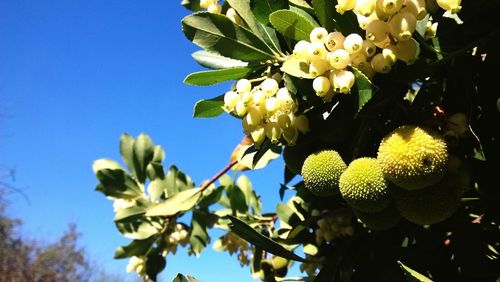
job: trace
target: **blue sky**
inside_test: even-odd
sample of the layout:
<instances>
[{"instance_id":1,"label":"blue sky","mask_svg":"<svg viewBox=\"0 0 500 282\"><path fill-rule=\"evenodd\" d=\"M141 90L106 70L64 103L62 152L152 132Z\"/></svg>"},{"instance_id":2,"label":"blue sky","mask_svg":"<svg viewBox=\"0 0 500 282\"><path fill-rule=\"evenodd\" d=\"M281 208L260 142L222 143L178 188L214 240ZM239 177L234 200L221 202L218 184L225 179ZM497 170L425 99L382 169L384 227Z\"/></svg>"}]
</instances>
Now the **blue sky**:
<instances>
[{"instance_id":1,"label":"blue sky","mask_svg":"<svg viewBox=\"0 0 500 282\"><path fill-rule=\"evenodd\" d=\"M91 170L93 160L104 157L118 159L118 139L122 133L127 132L135 136L142 132L149 134L156 144L161 144L166 152L166 165L175 164L199 183L210 177L226 164L232 150L242 137L240 121L226 115L215 119L192 119L192 107L197 100L216 96L226 92L228 84L209 87L195 87L183 85L182 80L188 73L203 70L191 58L190 54L199 49L182 35L180 19L189 13L175 1L147 1L57 0L51 1L1 0L0 5L0 112L5 116L0 121L0 165L16 169L16 179L11 183L27 195L29 203L17 194L10 196L9 214L24 220L23 233L30 237L47 240L59 237L70 222L76 223L83 236L81 242L97 263L110 272L123 273L127 260L113 261L112 256L116 247L127 242L116 230L112 222L113 213L111 203L94 190L96 180ZM236 260L207 248L200 258L187 257L185 249L180 251L180 255L169 258L163 276L166 282L178 272L191 274L205 281L251 281L248 268L241 269ZM264 208L271 212L279 199L278 192L283 163L280 158L264 170L248 173L256 189L264 197ZM214 268L224 266L224 278Z\"/></svg>"}]
</instances>

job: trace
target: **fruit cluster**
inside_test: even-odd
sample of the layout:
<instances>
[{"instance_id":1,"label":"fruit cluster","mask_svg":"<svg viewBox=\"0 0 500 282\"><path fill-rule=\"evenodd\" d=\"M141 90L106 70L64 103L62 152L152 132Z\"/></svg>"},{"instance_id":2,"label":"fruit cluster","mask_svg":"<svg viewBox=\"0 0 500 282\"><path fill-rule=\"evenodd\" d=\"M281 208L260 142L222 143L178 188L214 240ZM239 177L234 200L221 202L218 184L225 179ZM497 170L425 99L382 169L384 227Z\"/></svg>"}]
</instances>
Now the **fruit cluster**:
<instances>
[{"instance_id":1,"label":"fruit cluster","mask_svg":"<svg viewBox=\"0 0 500 282\"><path fill-rule=\"evenodd\" d=\"M249 265L253 251L252 247L244 240L232 232L228 232L227 234L221 237L215 242L213 246L214 250L223 251L228 251L230 255L237 254L237 258L241 266Z\"/></svg>"},{"instance_id":2,"label":"fruit cluster","mask_svg":"<svg viewBox=\"0 0 500 282\"><path fill-rule=\"evenodd\" d=\"M285 87L279 88L279 82L280 78L275 75L276 79L272 78L266 78L258 86L252 87L252 82L247 79L240 79L236 84L235 90L226 92L224 96L224 110L242 119L244 133L251 136L254 143L258 149L267 136L273 143L277 143L281 138L285 144L294 145L298 137L299 132L306 133L309 129L309 123L306 115L296 115L297 109L297 104L291 93Z\"/></svg>"},{"instance_id":3,"label":"fruit cluster","mask_svg":"<svg viewBox=\"0 0 500 282\"><path fill-rule=\"evenodd\" d=\"M403 125L385 136L379 146L377 158L369 158L365 157L353 160L348 166L342 165L343 161L336 151L327 150L312 154L305 160L302 169L302 174L306 188L312 193L318 196L330 196L340 193L344 199L353 209L356 216L369 227L375 229L388 229L397 224L401 216L411 222L422 225L434 224L443 221L452 215L458 207L461 194L467 186L469 181L467 171L462 168L457 157L449 156L446 142L439 134L431 130L411 125Z\"/></svg>"}]
</instances>

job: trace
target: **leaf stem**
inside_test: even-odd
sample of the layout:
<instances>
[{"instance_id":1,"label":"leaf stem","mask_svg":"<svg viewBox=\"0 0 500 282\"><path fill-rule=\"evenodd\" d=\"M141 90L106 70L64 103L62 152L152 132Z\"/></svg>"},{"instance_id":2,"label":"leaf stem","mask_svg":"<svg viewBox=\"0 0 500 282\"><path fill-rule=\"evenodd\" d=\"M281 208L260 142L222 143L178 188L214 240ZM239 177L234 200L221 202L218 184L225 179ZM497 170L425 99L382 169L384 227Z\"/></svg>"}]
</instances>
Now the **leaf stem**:
<instances>
[{"instance_id":1,"label":"leaf stem","mask_svg":"<svg viewBox=\"0 0 500 282\"><path fill-rule=\"evenodd\" d=\"M203 184L200 188L200 192L202 192L206 189L228 171L235 165L239 162L236 160L235 160L231 162L215 175L208 181Z\"/></svg>"}]
</instances>

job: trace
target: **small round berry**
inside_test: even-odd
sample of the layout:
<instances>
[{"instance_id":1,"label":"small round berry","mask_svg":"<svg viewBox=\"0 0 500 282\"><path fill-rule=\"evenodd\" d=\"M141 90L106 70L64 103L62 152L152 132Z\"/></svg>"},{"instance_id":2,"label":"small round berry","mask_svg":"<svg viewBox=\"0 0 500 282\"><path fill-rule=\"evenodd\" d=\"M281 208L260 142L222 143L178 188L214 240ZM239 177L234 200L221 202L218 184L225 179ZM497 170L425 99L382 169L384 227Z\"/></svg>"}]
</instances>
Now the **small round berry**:
<instances>
[{"instance_id":1,"label":"small round berry","mask_svg":"<svg viewBox=\"0 0 500 282\"><path fill-rule=\"evenodd\" d=\"M352 33L345 38L344 45L344 49L350 53L351 54L356 53L363 50L363 38L359 35L355 33Z\"/></svg>"},{"instance_id":2,"label":"small round berry","mask_svg":"<svg viewBox=\"0 0 500 282\"><path fill-rule=\"evenodd\" d=\"M237 81L236 88L237 92L241 93L250 92L252 88L251 82L247 79L241 79Z\"/></svg>"},{"instance_id":3,"label":"small round berry","mask_svg":"<svg viewBox=\"0 0 500 282\"><path fill-rule=\"evenodd\" d=\"M326 42L326 38L328 34L328 32L325 28L321 27L317 27L313 29L310 34L310 41L313 42L317 42L324 43Z\"/></svg>"}]
</instances>

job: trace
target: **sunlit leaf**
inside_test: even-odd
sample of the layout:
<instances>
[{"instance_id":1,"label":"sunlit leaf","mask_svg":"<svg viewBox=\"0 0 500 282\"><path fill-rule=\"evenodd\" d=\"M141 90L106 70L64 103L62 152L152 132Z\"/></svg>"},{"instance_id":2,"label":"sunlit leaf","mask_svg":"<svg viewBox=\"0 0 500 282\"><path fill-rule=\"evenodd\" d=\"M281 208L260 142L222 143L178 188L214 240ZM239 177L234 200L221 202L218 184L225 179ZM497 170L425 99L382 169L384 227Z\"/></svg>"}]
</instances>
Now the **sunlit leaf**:
<instances>
[{"instance_id":1,"label":"sunlit leaf","mask_svg":"<svg viewBox=\"0 0 500 282\"><path fill-rule=\"evenodd\" d=\"M269 15L274 12L281 9L287 9L288 4L286 0L251 0L251 9L258 21L265 25L269 24Z\"/></svg>"},{"instance_id":2,"label":"sunlit leaf","mask_svg":"<svg viewBox=\"0 0 500 282\"><path fill-rule=\"evenodd\" d=\"M200 189L191 189L182 191L168 198L164 201L157 204L149 208L146 214L148 216L171 216L176 214L190 209L194 207L201 195Z\"/></svg>"},{"instance_id":3,"label":"sunlit leaf","mask_svg":"<svg viewBox=\"0 0 500 282\"><path fill-rule=\"evenodd\" d=\"M243 239L261 249L278 256L292 260L303 262L305 261L304 259L290 251L286 249L278 243L263 235L248 225L244 222L234 216L228 215L227 217L231 220L232 224L230 226L231 230Z\"/></svg>"},{"instance_id":4,"label":"sunlit leaf","mask_svg":"<svg viewBox=\"0 0 500 282\"><path fill-rule=\"evenodd\" d=\"M372 84L366 75L365 76L362 72L355 68L352 68L355 78L357 92L356 90L353 94L352 92L353 96L358 113L368 101L372 98L373 94L373 88Z\"/></svg>"},{"instance_id":5,"label":"sunlit leaf","mask_svg":"<svg viewBox=\"0 0 500 282\"><path fill-rule=\"evenodd\" d=\"M189 74L184 80L185 85L186 84L200 86L204 86L216 84L226 81L230 80L234 80L246 77L255 71L255 68L245 67L235 67L231 68L214 70L197 72Z\"/></svg>"},{"instance_id":6,"label":"sunlit leaf","mask_svg":"<svg viewBox=\"0 0 500 282\"><path fill-rule=\"evenodd\" d=\"M223 56L245 61L265 61L274 57L273 51L260 39L250 31L242 27L235 24L225 16L204 12L200 12L188 16L183 19L183 30L188 39L197 45L209 51L217 53Z\"/></svg>"},{"instance_id":7,"label":"sunlit leaf","mask_svg":"<svg viewBox=\"0 0 500 282\"><path fill-rule=\"evenodd\" d=\"M297 56L292 55L287 57L286 61L282 64L281 70L285 73L295 77L308 79L312 79L315 77L310 74L309 73L309 63L308 63L302 59L297 57Z\"/></svg>"},{"instance_id":8,"label":"sunlit leaf","mask_svg":"<svg viewBox=\"0 0 500 282\"><path fill-rule=\"evenodd\" d=\"M124 170L120 169L102 169L96 172L96 176L101 183L97 185L96 190L101 192L107 196L116 197L114 198L133 199L143 194L137 182L127 174Z\"/></svg>"},{"instance_id":9,"label":"sunlit leaf","mask_svg":"<svg viewBox=\"0 0 500 282\"><path fill-rule=\"evenodd\" d=\"M233 59L219 55L215 53L202 50L193 52L192 56L196 62L203 66L207 68L214 69L222 69L240 67L247 67L249 63L238 60Z\"/></svg>"},{"instance_id":10,"label":"sunlit leaf","mask_svg":"<svg viewBox=\"0 0 500 282\"><path fill-rule=\"evenodd\" d=\"M209 118L216 117L224 113L224 109L222 108L224 104L223 95L207 100L201 99L203 100L200 100L195 104L194 109L193 117L198 118Z\"/></svg>"},{"instance_id":11,"label":"sunlit leaf","mask_svg":"<svg viewBox=\"0 0 500 282\"><path fill-rule=\"evenodd\" d=\"M141 183L145 183L146 177L146 168L149 163L153 160L154 154L154 146L152 141L148 135L144 134L140 134L135 140L133 146L133 161L137 179Z\"/></svg>"},{"instance_id":12,"label":"sunlit leaf","mask_svg":"<svg viewBox=\"0 0 500 282\"><path fill-rule=\"evenodd\" d=\"M270 21L272 25L276 28L276 30L286 37L293 39L297 41L302 40L309 40L309 34L318 24L295 12L290 10L279 10L274 12L270 16Z\"/></svg>"},{"instance_id":13,"label":"sunlit leaf","mask_svg":"<svg viewBox=\"0 0 500 282\"><path fill-rule=\"evenodd\" d=\"M152 236L148 238L143 240L134 240L129 244L125 246L120 246L115 252L114 257L115 259L119 259L126 258L134 256L141 256L145 254L152 245L157 237L153 236Z\"/></svg>"}]
</instances>

